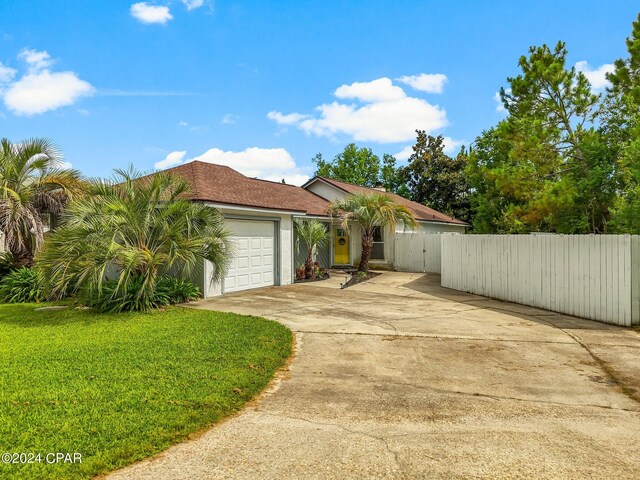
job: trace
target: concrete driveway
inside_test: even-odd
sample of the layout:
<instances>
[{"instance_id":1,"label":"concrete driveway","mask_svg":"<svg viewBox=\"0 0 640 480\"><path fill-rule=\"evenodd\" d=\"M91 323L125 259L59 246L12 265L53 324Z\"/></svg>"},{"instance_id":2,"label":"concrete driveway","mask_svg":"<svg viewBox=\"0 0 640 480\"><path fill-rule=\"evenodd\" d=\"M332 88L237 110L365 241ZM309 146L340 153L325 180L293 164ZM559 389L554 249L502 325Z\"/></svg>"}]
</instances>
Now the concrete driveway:
<instances>
[{"instance_id":1,"label":"concrete driveway","mask_svg":"<svg viewBox=\"0 0 640 480\"><path fill-rule=\"evenodd\" d=\"M261 400L196 439L173 447L159 456L111 474L112 479L409 478L640 478L640 336L637 332L440 288L438 276L387 272L368 283L340 291L341 276L324 282L263 289L200 302L199 308L259 315L280 321L296 332L297 354L288 371Z\"/></svg>"}]
</instances>

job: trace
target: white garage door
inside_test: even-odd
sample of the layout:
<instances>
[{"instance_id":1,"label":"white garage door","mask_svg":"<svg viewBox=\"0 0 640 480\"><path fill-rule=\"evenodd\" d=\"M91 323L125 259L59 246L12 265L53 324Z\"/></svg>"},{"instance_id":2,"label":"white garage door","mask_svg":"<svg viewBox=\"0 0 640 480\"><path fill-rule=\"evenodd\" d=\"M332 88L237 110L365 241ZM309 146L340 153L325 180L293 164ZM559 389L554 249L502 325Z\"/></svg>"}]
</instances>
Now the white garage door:
<instances>
[{"instance_id":1,"label":"white garage door","mask_svg":"<svg viewBox=\"0 0 640 480\"><path fill-rule=\"evenodd\" d=\"M235 246L235 255L230 266L228 274L224 280L224 292L230 292L273 285L275 281L275 261L274 222L270 221L227 220L227 225L232 233L232 241Z\"/></svg>"}]
</instances>

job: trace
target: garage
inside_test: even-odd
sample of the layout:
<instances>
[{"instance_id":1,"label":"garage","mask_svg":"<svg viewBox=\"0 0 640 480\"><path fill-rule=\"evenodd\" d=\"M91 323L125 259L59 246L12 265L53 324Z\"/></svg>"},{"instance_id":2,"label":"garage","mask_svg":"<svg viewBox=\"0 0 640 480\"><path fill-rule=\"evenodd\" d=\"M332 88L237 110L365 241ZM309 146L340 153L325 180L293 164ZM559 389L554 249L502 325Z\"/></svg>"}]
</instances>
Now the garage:
<instances>
[{"instance_id":1,"label":"garage","mask_svg":"<svg viewBox=\"0 0 640 480\"><path fill-rule=\"evenodd\" d=\"M236 220L227 219L227 226L232 233L231 241L235 249L235 254L223 283L223 293L275 285L275 222L258 220Z\"/></svg>"}]
</instances>

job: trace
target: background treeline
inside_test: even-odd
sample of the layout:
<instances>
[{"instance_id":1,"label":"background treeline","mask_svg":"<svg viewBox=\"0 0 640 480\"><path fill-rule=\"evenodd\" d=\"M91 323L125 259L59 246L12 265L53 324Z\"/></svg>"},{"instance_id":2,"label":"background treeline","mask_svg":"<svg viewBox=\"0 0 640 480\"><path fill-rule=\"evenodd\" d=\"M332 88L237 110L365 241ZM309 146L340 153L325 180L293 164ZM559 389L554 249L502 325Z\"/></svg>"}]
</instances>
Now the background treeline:
<instances>
[{"instance_id":1,"label":"background treeline","mask_svg":"<svg viewBox=\"0 0 640 480\"><path fill-rule=\"evenodd\" d=\"M603 93L595 93L585 75L566 64L567 48L561 41L554 48L544 45L530 48L528 54L519 59L520 74L507 79L507 87L499 91L507 116L495 126L482 132L467 150L464 146L455 158L445 154L442 136L434 137L418 130L416 143L406 166L398 167L393 156L385 154L381 159L370 150L351 144L331 161L325 161L319 153L314 159L317 166L316 174L367 186L380 183L389 190L470 223L475 233L526 233L531 231L566 233L640 233L640 14L626 43L628 56L615 61L615 71L607 76L611 86Z\"/></svg>"}]
</instances>

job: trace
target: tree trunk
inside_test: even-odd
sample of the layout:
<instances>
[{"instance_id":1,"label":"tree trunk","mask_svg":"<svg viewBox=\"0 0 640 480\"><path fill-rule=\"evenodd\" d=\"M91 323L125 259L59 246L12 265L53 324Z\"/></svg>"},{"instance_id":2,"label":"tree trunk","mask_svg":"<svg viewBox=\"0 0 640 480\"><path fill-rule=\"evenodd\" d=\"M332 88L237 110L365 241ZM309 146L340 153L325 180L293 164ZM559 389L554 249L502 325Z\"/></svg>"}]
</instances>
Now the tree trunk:
<instances>
[{"instance_id":1,"label":"tree trunk","mask_svg":"<svg viewBox=\"0 0 640 480\"><path fill-rule=\"evenodd\" d=\"M369 270L369 261L372 249L373 243L373 235L363 234L362 239L362 251L360 263L357 271L368 272Z\"/></svg>"},{"instance_id":2,"label":"tree trunk","mask_svg":"<svg viewBox=\"0 0 640 480\"><path fill-rule=\"evenodd\" d=\"M17 252L11 251L12 257L14 258L15 266L19 268L24 266L30 268L34 265L34 257L32 252L28 249L22 249Z\"/></svg>"},{"instance_id":3,"label":"tree trunk","mask_svg":"<svg viewBox=\"0 0 640 480\"><path fill-rule=\"evenodd\" d=\"M315 279L315 270L313 262L313 250L309 248L307 257L305 263L305 278L311 279Z\"/></svg>"}]
</instances>

